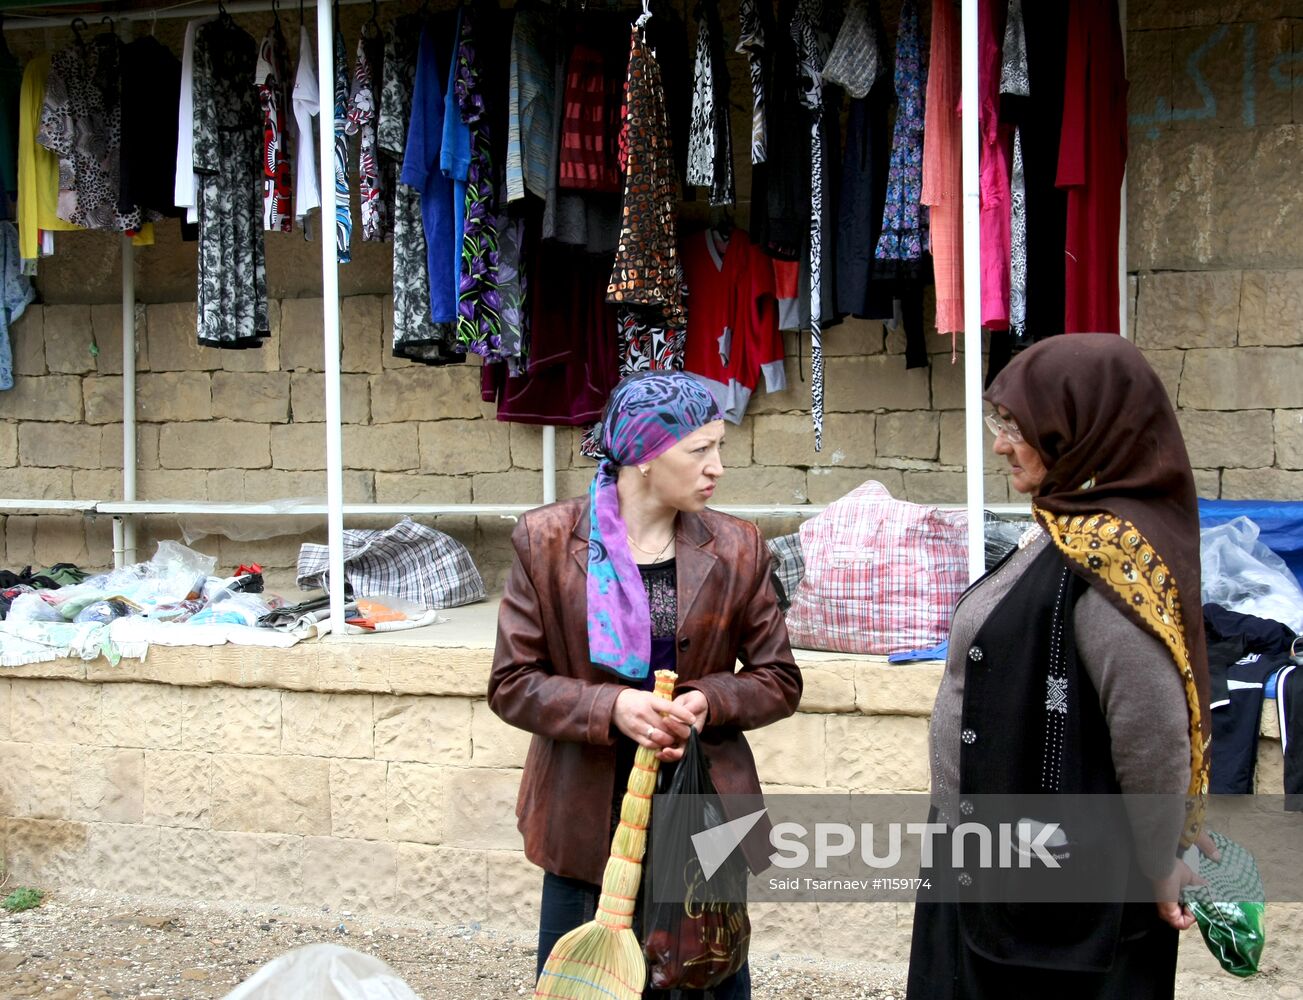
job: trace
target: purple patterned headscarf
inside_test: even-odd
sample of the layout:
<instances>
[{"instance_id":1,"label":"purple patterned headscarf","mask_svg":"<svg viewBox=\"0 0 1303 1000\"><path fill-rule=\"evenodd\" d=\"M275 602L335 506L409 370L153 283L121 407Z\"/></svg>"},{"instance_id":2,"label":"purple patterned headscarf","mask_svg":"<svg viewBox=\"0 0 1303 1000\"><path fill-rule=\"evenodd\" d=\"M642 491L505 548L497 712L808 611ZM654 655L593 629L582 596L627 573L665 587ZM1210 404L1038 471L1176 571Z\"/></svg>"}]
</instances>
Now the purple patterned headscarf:
<instances>
[{"instance_id":1,"label":"purple patterned headscarf","mask_svg":"<svg viewBox=\"0 0 1303 1000\"><path fill-rule=\"evenodd\" d=\"M590 526L587 585L587 611L591 662L628 679L643 680L650 670L650 615L646 593L627 541L627 528L620 512L616 483L620 467L648 462L665 452L682 438L723 415L710 391L693 376L673 370L637 373L623 380L611 393L597 437L603 457L590 487Z\"/></svg>"}]
</instances>

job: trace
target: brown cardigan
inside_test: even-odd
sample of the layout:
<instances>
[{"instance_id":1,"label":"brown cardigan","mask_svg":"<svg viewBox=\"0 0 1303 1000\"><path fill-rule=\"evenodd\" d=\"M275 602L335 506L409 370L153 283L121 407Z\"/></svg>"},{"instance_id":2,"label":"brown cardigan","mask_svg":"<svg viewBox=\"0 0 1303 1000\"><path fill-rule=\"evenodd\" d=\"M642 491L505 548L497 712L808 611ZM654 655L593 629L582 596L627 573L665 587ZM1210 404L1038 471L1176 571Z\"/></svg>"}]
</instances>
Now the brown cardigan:
<instances>
[{"instance_id":1,"label":"brown cardigan","mask_svg":"<svg viewBox=\"0 0 1303 1000\"><path fill-rule=\"evenodd\" d=\"M497 641L488 693L490 708L506 722L533 733L517 803L517 816L527 858L547 871L599 884L608 855L616 752L612 712L623 683L590 662L587 651L586 586L589 510L586 499L572 499L527 512L512 532L516 558L508 577L499 615ZM721 795L760 793L752 752L742 734L793 714L803 686L769 576L769 554L758 529L750 523L706 509L700 514L680 513L676 538L678 690L699 689L710 705L701 741L711 762L711 777ZM753 868L764 867L763 852L747 850Z\"/></svg>"}]
</instances>

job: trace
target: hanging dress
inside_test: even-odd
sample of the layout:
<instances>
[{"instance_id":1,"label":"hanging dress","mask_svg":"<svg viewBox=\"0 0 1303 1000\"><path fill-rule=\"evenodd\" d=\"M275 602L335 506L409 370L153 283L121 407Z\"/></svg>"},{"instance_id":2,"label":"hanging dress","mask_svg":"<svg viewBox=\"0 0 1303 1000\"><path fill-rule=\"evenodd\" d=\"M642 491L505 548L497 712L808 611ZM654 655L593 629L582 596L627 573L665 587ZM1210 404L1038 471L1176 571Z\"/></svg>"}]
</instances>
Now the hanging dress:
<instances>
[{"instance_id":1,"label":"hanging dress","mask_svg":"<svg viewBox=\"0 0 1303 1000\"><path fill-rule=\"evenodd\" d=\"M500 311L502 306L498 274L498 239L495 222L497 193L495 183L488 112L486 104L482 45L491 37L493 24L486 19L486 8L463 7L458 47L454 57L454 87L457 111L470 132L470 158L465 187L456 337L460 345L490 361L503 360Z\"/></svg>"},{"instance_id":2,"label":"hanging dress","mask_svg":"<svg viewBox=\"0 0 1303 1000\"><path fill-rule=\"evenodd\" d=\"M262 111L263 142L262 146L263 220L264 228L269 231L291 232L293 223L292 190L292 170L287 129L289 104L288 50L278 17L262 39L254 78Z\"/></svg>"},{"instance_id":3,"label":"hanging dress","mask_svg":"<svg viewBox=\"0 0 1303 1000\"><path fill-rule=\"evenodd\" d=\"M926 240L926 218L920 206L922 179L924 115L927 72L919 25L918 0L904 0L899 20L894 75L894 83L897 103L882 228L875 252L880 275L907 278L917 277Z\"/></svg>"},{"instance_id":4,"label":"hanging dress","mask_svg":"<svg viewBox=\"0 0 1303 1000\"><path fill-rule=\"evenodd\" d=\"M377 138L377 121L379 110L379 88L382 83L384 39L377 26L368 21L359 38L352 85L346 116L345 132L349 136L360 135L359 166L360 210L363 241L380 242L392 238L393 179L378 155Z\"/></svg>"},{"instance_id":5,"label":"hanging dress","mask_svg":"<svg viewBox=\"0 0 1303 1000\"><path fill-rule=\"evenodd\" d=\"M1118 237L1121 207L1121 187L1127 159L1127 126L1125 61L1116 0L1073 0L1069 5L1068 49L1064 79L1064 107L1056 184L1067 192L1067 228L1064 257L1065 277L1064 332L1120 333Z\"/></svg>"},{"instance_id":6,"label":"hanging dress","mask_svg":"<svg viewBox=\"0 0 1303 1000\"><path fill-rule=\"evenodd\" d=\"M229 20L220 18L199 28L194 44L194 88L193 157L197 183L199 230L197 303L197 334L200 345L227 348L259 347L269 334L262 210L262 189L258 168L263 135L257 93L251 84L258 51L254 39Z\"/></svg>"},{"instance_id":7,"label":"hanging dress","mask_svg":"<svg viewBox=\"0 0 1303 1000\"><path fill-rule=\"evenodd\" d=\"M84 228L116 232L140 229L143 217L138 206L119 207L121 143L121 41L112 33L103 33L88 41L74 43L53 54L37 141L58 155L60 170L58 213L61 218Z\"/></svg>"},{"instance_id":8,"label":"hanging dress","mask_svg":"<svg viewBox=\"0 0 1303 1000\"><path fill-rule=\"evenodd\" d=\"M291 96L293 116L293 144L295 167L293 214L303 228L305 240L309 237L306 220L309 213L320 207L320 177L317 154L317 131L313 125L313 118L320 114L320 97L311 39L305 26L300 26L298 60Z\"/></svg>"},{"instance_id":9,"label":"hanging dress","mask_svg":"<svg viewBox=\"0 0 1303 1000\"><path fill-rule=\"evenodd\" d=\"M981 148L979 161L980 219L981 323L991 331L1003 331L1009 328L1010 290L1012 128L1002 119L1000 105L1000 84L1003 40L1007 0L980 0L978 9L979 37L979 127Z\"/></svg>"},{"instance_id":10,"label":"hanging dress","mask_svg":"<svg viewBox=\"0 0 1303 1000\"><path fill-rule=\"evenodd\" d=\"M1013 121L1013 152L1010 187L1010 332L1020 344L1026 336L1027 250L1027 218L1025 168L1022 151L1022 133L1019 114L1005 112ZM1002 56L1000 91L1006 108L1011 104L1018 105L1017 98L1029 98L1030 90L1025 34L1021 0L1009 0Z\"/></svg>"},{"instance_id":11,"label":"hanging dress","mask_svg":"<svg viewBox=\"0 0 1303 1000\"><path fill-rule=\"evenodd\" d=\"M688 183L708 189L709 204L716 207L733 205L735 201L728 77L724 57L723 35L717 0L703 0L696 9L698 28L694 66L694 84L688 148Z\"/></svg>"},{"instance_id":12,"label":"hanging dress","mask_svg":"<svg viewBox=\"0 0 1303 1000\"><path fill-rule=\"evenodd\" d=\"M961 79L959 28L952 0L933 0L930 69L927 84L926 110L923 140L923 169L920 202L930 208L930 231L936 290L936 328L939 333L955 334L964 328L962 173L962 152L959 108Z\"/></svg>"},{"instance_id":13,"label":"hanging dress","mask_svg":"<svg viewBox=\"0 0 1303 1000\"><path fill-rule=\"evenodd\" d=\"M825 193L823 157L823 101L821 73L828 54L826 39L822 36L823 0L799 0L789 29L795 43L801 84L800 99L809 113L810 183L809 226L809 254L808 258L811 347L811 389L815 452L822 449L824 402L822 332L823 298L824 197Z\"/></svg>"},{"instance_id":14,"label":"hanging dress","mask_svg":"<svg viewBox=\"0 0 1303 1000\"><path fill-rule=\"evenodd\" d=\"M462 363L465 355L454 350L451 322L433 323L431 313L427 248L423 223L420 191L396 180L393 219L393 332L392 351L394 356L432 365ZM423 33L423 20L420 15L404 15L391 23L386 33L382 72L383 76L376 140L381 161L401 167L406 147L412 109L418 47Z\"/></svg>"},{"instance_id":15,"label":"hanging dress","mask_svg":"<svg viewBox=\"0 0 1303 1000\"><path fill-rule=\"evenodd\" d=\"M663 324L678 331L686 325L677 247L674 167L659 66L640 29L633 29L627 81L625 127L621 134L621 160L625 173L621 236L607 290L608 301L622 305L652 307Z\"/></svg>"},{"instance_id":16,"label":"hanging dress","mask_svg":"<svg viewBox=\"0 0 1303 1000\"><path fill-rule=\"evenodd\" d=\"M768 144L766 98L766 75L765 56L766 40L764 26L757 0L741 0L739 11L739 39L734 50L746 57L752 94L751 161L753 165L766 163Z\"/></svg>"},{"instance_id":17,"label":"hanging dress","mask_svg":"<svg viewBox=\"0 0 1303 1000\"><path fill-rule=\"evenodd\" d=\"M349 90L349 74L343 36L337 17L334 41L333 107L334 121L334 167L336 196L335 225L338 263L349 263L351 259L352 221L349 179L348 175L349 143L346 131L346 120Z\"/></svg>"}]
</instances>

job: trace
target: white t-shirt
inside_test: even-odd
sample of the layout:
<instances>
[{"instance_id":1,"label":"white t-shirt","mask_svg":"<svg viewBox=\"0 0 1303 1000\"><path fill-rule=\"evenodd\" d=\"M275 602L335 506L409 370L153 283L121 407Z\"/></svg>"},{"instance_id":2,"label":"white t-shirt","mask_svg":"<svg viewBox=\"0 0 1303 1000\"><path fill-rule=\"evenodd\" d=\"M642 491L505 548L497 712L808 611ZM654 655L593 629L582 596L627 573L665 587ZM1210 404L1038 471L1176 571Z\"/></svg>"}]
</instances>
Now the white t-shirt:
<instances>
[{"instance_id":1,"label":"white t-shirt","mask_svg":"<svg viewBox=\"0 0 1303 1000\"><path fill-rule=\"evenodd\" d=\"M301 222L308 213L320 207L320 179L316 148L316 138L313 117L320 113L320 98L312 44L306 26L300 26L299 60L294 80L292 99L295 139L294 144L295 166L294 211L296 220Z\"/></svg>"},{"instance_id":2,"label":"white t-shirt","mask_svg":"<svg viewBox=\"0 0 1303 1000\"><path fill-rule=\"evenodd\" d=\"M174 204L178 207L187 209L186 220L190 223L197 223L197 183L193 166L193 114L194 46L198 27L215 20L211 17L191 20L186 26L184 37L180 84L180 99L178 111L178 138L174 190Z\"/></svg>"}]
</instances>

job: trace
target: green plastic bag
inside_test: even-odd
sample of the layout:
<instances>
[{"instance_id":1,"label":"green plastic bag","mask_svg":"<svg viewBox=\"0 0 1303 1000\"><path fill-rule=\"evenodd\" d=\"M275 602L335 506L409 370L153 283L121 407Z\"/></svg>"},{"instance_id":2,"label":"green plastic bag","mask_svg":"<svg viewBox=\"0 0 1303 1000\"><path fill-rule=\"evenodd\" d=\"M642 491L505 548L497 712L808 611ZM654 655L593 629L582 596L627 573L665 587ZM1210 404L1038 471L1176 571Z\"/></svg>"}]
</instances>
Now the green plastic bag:
<instances>
[{"instance_id":1,"label":"green plastic bag","mask_svg":"<svg viewBox=\"0 0 1303 1000\"><path fill-rule=\"evenodd\" d=\"M1225 970L1237 976L1246 977L1257 973L1265 942L1265 891L1255 859L1243 846L1218 833L1210 831L1210 836L1221 856L1220 861L1213 861L1193 847L1187 857L1187 863L1197 855L1199 875L1207 881L1207 885L1185 887L1181 899L1193 912L1207 946Z\"/></svg>"}]
</instances>

